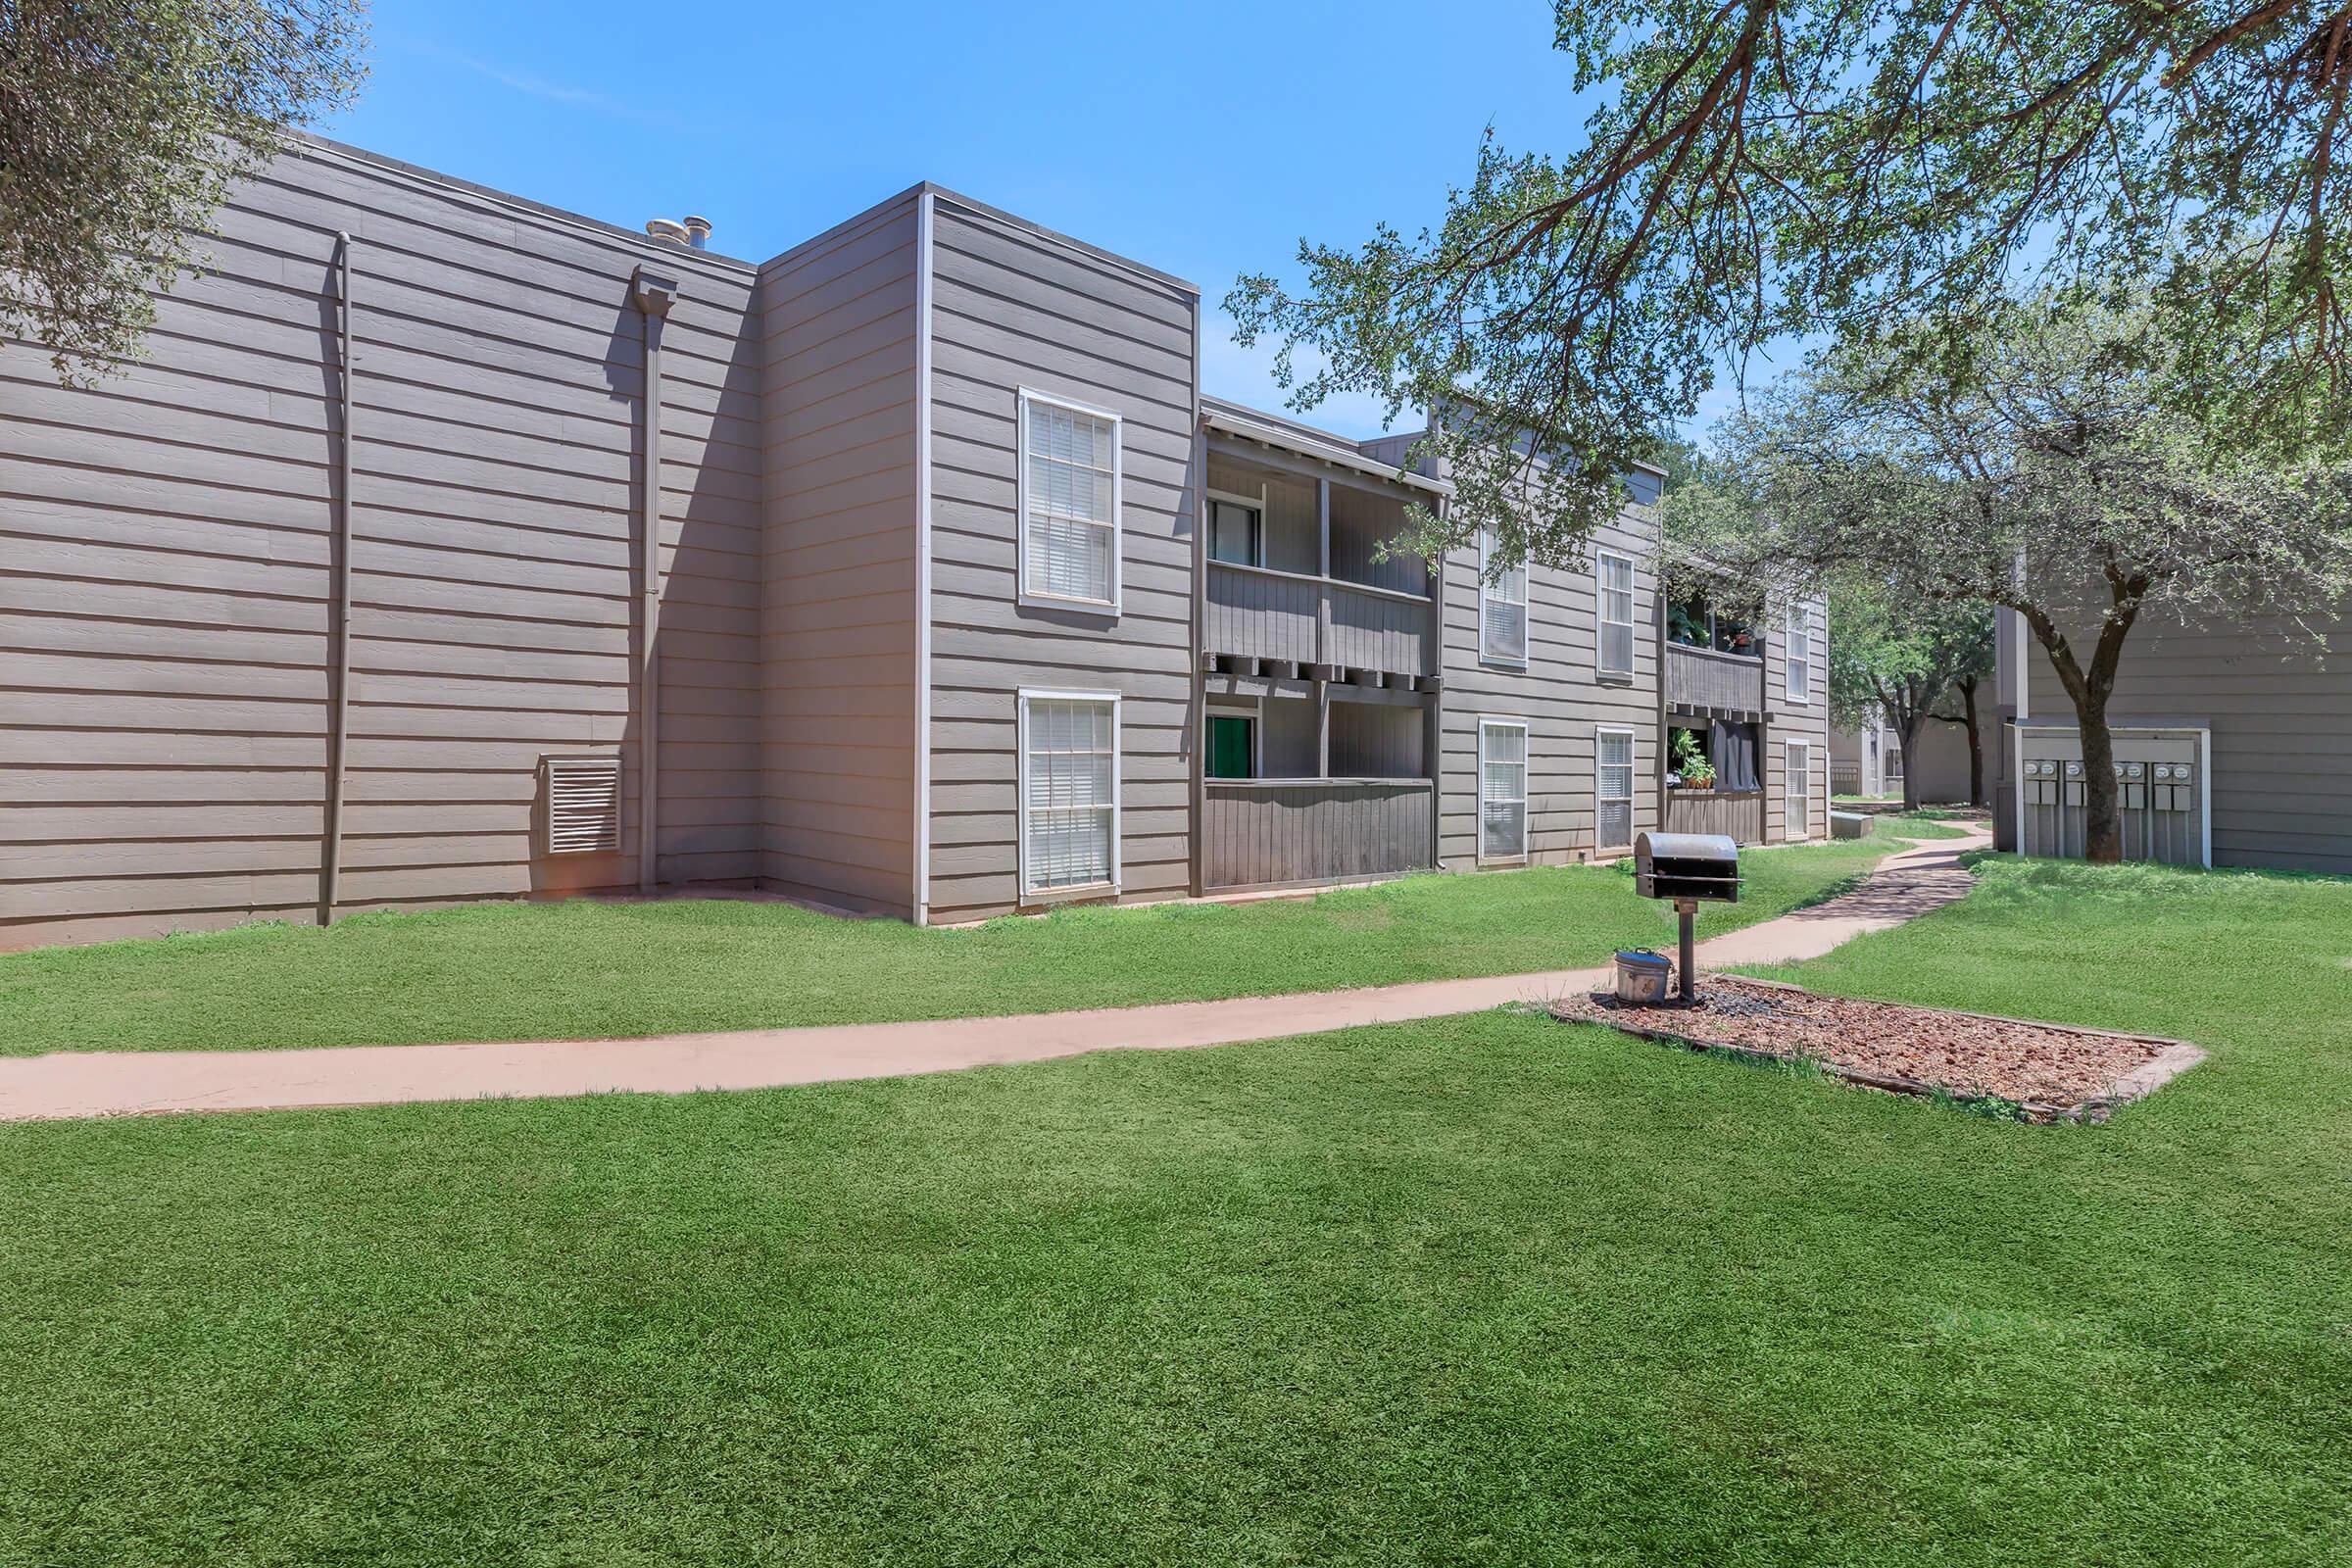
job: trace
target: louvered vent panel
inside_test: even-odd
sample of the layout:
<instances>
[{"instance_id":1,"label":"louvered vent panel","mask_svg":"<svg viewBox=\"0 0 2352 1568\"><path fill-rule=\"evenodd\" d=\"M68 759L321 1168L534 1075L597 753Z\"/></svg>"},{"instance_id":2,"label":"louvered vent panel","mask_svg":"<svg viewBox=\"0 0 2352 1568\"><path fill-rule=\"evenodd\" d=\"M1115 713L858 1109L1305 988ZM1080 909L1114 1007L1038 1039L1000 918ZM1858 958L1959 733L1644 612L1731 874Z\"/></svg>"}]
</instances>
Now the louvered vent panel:
<instances>
[{"instance_id":1,"label":"louvered vent panel","mask_svg":"<svg viewBox=\"0 0 2352 1568\"><path fill-rule=\"evenodd\" d=\"M614 757L550 758L544 760L547 793L547 852L552 855L617 853L620 845L620 763Z\"/></svg>"}]
</instances>

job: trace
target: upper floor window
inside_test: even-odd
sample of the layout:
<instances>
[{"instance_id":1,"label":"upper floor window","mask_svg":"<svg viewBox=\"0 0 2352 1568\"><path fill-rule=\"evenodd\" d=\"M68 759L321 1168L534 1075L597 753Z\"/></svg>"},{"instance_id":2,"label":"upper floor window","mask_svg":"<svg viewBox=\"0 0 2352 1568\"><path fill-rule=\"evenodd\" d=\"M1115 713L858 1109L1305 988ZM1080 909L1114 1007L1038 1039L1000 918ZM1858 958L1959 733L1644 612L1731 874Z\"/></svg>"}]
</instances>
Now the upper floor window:
<instances>
[{"instance_id":1,"label":"upper floor window","mask_svg":"<svg viewBox=\"0 0 2352 1568\"><path fill-rule=\"evenodd\" d=\"M1525 562L1498 573L1492 571L1495 544L1491 533L1481 531L1479 564L1480 589L1480 659L1485 662L1525 666L1528 657L1528 576Z\"/></svg>"},{"instance_id":2,"label":"upper floor window","mask_svg":"<svg viewBox=\"0 0 2352 1568\"><path fill-rule=\"evenodd\" d=\"M1747 620L1719 611L1700 595L1666 608L1666 633L1669 643L1751 657L1760 654L1757 636Z\"/></svg>"},{"instance_id":3,"label":"upper floor window","mask_svg":"<svg viewBox=\"0 0 2352 1568\"><path fill-rule=\"evenodd\" d=\"M1119 554L1120 418L1112 414L1023 390L1019 402L1020 597L1024 601L1117 614L1120 595Z\"/></svg>"},{"instance_id":4,"label":"upper floor window","mask_svg":"<svg viewBox=\"0 0 2352 1568\"><path fill-rule=\"evenodd\" d=\"M1263 502L1250 498L1211 493L1209 504L1208 556L1214 562L1251 566L1264 565Z\"/></svg>"},{"instance_id":5,"label":"upper floor window","mask_svg":"<svg viewBox=\"0 0 2352 1568\"><path fill-rule=\"evenodd\" d=\"M1629 557L1603 550L1596 557L1597 622L1597 670L1601 675L1631 678L1634 672L1635 627L1635 564Z\"/></svg>"},{"instance_id":6,"label":"upper floor window","mask_svg":"<svg viewBox=\"0 0 2352 1568\"><path fill-rule=\"evenodd\" d=\"M1787 611L1786 660L1786 696L1790 703L1809 704L1811 687L1812 632L1809 611L1800 605Z\"/></svg>"}]
</instances>

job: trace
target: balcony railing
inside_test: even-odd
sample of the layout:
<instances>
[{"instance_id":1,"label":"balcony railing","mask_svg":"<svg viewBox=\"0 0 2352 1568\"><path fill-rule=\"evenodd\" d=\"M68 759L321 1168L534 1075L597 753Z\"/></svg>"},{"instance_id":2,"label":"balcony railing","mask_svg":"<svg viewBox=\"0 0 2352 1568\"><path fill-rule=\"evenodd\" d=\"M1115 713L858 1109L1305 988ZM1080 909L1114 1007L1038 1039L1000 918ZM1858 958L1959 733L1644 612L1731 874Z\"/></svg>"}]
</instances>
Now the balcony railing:
<instances>
[{"instance_id":1,"label":"balcony railing","mask_svg":"<svg viewBox=\"0 0 2352 1568\"><path fill-rule=\"evenodd\" d=\"M1671 643L1666 648L1666 702L1671 710L1695 712L1761 713L1765 709L1763 661L1758 658L1730 654Z\"/></svg>"},{"instance_id":2,"label":"balcony railing","mask_svg":"<svg viewBox=\"0 0 2352 1568\"><path fill-rule=\"evenodd\" d=\"M1666 832L1725 834L1741 844L1761 843L1764 835L1764 796L1761 791L1671 790L1667 792L1663 827Z\"/></svg>"},{"instance_id":3,"label":"balcony railing","mask_svg":"<svg viewBox=\"0 0 2352 1568\"><path fill-rule=\"evenodd\" d=\"M1307 779L1288 780L1211 780L1205 786L1201 829L1202 883L1209 890L1307 885L1373 878L1430 867L1436 789L1429 779Z\"/></svg>"},{"instance_id":4,"label":"balcony railing","mask_svg":"<svg viewBox=\"0 0 2352 1568\"><path fill-rule=\"evenodd\" d=\"M1207 653L1287 662L1367 668L1409 677L1435 673L1434 604L1432 598L1334 579L1227 563L1209 563L1207 586Z\"/></svg>"}]
</instances>

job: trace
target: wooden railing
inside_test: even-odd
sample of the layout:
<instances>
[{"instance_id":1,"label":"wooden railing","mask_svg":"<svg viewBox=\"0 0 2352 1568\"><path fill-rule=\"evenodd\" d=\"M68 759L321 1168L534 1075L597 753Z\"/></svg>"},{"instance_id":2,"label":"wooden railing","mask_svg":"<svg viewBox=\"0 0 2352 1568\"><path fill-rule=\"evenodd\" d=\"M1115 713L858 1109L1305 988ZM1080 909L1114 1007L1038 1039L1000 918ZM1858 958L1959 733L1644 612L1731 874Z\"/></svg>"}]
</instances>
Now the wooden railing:
<instances>
[{"instance_id":1,"label":"wooden railing","mask_svg":"<svg viewBox=\"0 0 2352 1568\"><path fill-rule=\"evenodd\" d=\"M1436 674L1435 607L1431 598L1334 579L1213 562L1208 566L1206 652L1248 658L1376 669L1395 675Z\"/></svg>"},{"instance_id":2,"label":"wooden railing","mask_svg":"<svg viewBox=\"0 0 2352 1568\"><path fill-rule=\"evenodd\" d=\"M1670 707L1678 705L1690 709L1752 712L1765 711L1764 663L1759 658L1728 654L1671 643L1666 648L1666 701Z\"/></svg>"},{"instance_id":3,"label":"wooden railing","mask_svg":"<svg viewBox=\"0 0 2352 1568\"><path fill-rule=\"evenodd\" d=\"M1663 826L1664 831L1728 835L1740 845L1763 842L1765 797L1762 791L1668 790Z\"/></svg>"},{"instance_id":4,"label":"wooden railing","mask_svg":"<svg viewBox=\"0 0 2352 1568\"><path fill-rule=\"evenodd\" d=\"M1430 867L1435 802L1434 784L1428 779L1309 779L1288 780L1208 780L1200 824L1202 880L1208 890L1305 885L1369 878Z\"/></svg>"}]
</instances>

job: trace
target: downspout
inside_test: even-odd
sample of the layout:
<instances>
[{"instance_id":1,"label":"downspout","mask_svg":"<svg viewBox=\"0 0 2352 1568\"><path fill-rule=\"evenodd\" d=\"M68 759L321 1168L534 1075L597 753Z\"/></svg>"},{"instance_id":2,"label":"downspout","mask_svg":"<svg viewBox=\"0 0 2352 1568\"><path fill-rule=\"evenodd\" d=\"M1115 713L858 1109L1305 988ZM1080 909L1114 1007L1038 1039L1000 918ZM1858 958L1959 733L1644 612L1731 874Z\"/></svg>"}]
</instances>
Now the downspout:
<instances>
[{"instance_id":1,"label":"downspout","mask_svg":"<svg viewBox=\"0 0 2352 1568\"><path fill-rule=\"evenodd\" d=\"M650 893L658 884L660 678L657 647L661 594L661 502L663 469L662 454L662 347L663 322L678 294L677 281L637 270L632 280L632 302L641 314L643 329L643 469L639 525L640 638L638 650L639 726L639 891Z\"/></svg>"},{"instance_id":2,"label":"downspout","mask_svg":"<svg viewBox=\"0 0 2352 1568\"><path fill-rule=\"evenodd\" d=\"M337 442L335 501L331 522L329 637L332 642L321 872L318 924L331 926L339 904L349 710L351 599L350 546L352 537L354 375L351 240L347 231L336 234L339 415L340 426Z\"/></svg>"}]
</instances>

